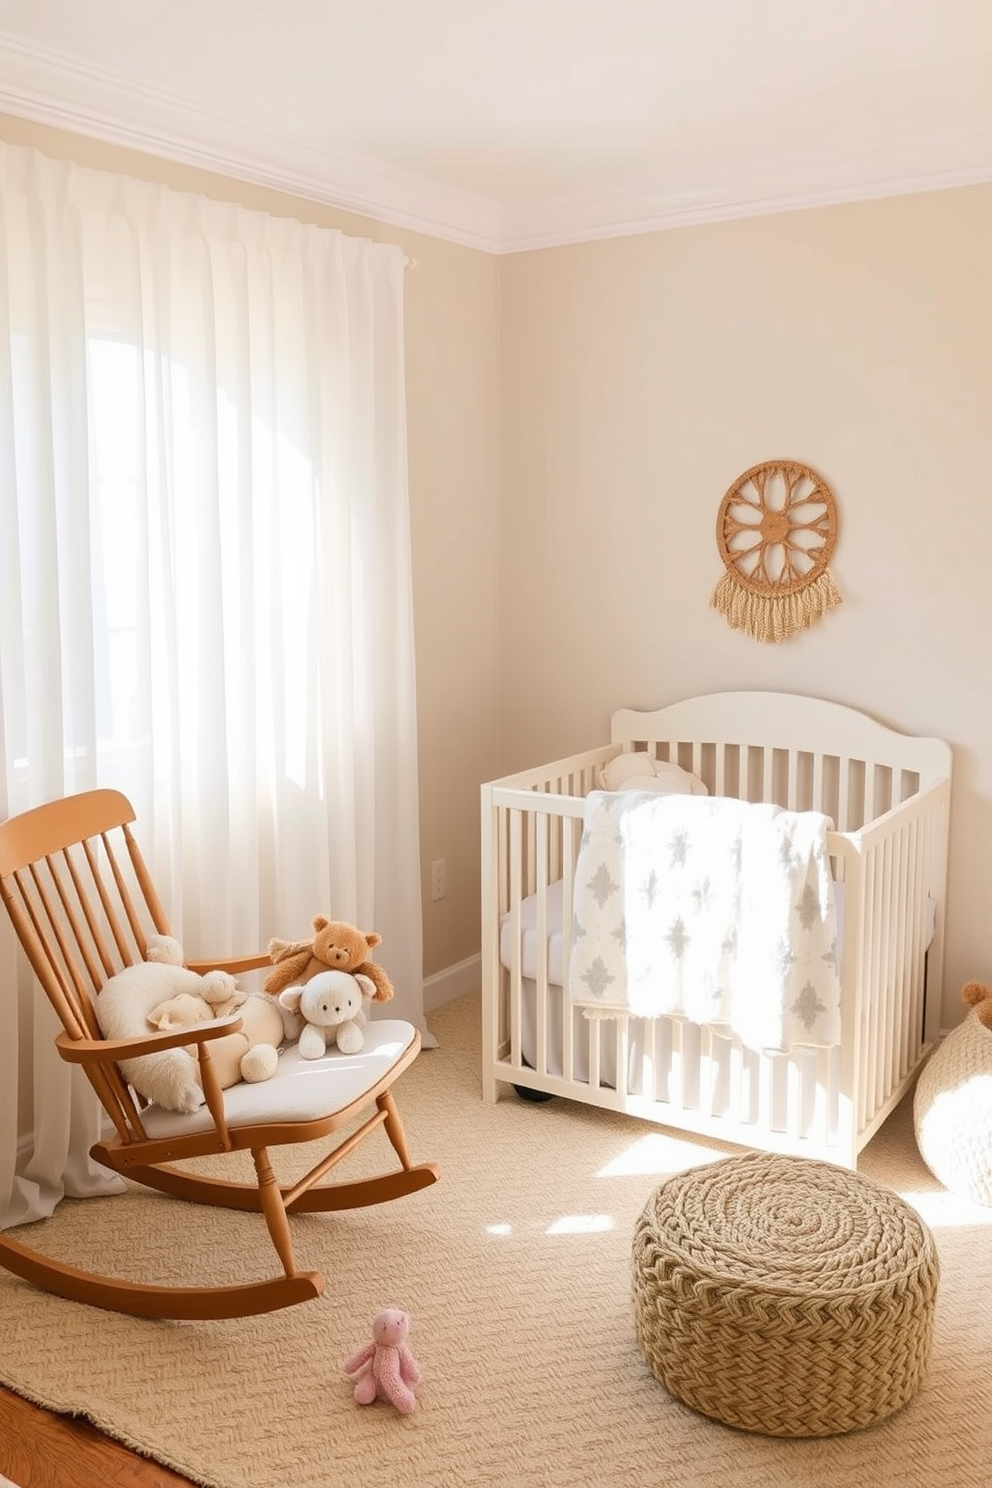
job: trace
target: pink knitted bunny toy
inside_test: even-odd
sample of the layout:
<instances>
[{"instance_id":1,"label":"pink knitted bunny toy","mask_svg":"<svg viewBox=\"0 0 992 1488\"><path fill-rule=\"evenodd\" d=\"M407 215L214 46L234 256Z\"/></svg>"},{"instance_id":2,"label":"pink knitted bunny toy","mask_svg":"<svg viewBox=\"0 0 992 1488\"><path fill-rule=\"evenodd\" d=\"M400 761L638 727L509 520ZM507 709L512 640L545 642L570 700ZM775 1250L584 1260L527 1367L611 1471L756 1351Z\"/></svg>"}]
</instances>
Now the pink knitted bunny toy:
<instances>
[{"instance_id":1,"label":"pink knitted bunny toy","mask_svg":"<svg viewBox=\"0 0 992 1488\"><path fill-rule=\"evenodd\" d=\"M370 1404L378 1398L387 1400L403 1413L413 1412L416 1404L413 1387L421 1381L421 1371L406 1341L411 1321L409 1314L399 1308L387 1308L377 1313L372 1322L373 1340L344 1362L343 1373L355 1380L354 1397L359 1404Z\"/></svg>"}]
</instances>

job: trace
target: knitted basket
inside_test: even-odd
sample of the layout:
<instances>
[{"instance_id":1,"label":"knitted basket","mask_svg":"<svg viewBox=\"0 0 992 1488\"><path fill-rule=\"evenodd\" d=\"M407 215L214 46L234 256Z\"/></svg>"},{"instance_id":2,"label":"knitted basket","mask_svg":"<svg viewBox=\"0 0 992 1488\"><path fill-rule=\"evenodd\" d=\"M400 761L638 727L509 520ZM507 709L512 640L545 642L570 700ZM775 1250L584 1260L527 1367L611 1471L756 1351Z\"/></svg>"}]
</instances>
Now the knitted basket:
<instances>
[{"instance_id":1,"label":"knitted basket","mask_svg":"<svg viewBox=\"0 0 992 1488\"><path fill-rule=\"evenodd\" d=\"M927 1062L919 1077L914 1098L914 1121L918 1148L931 1171L946 1188L985 1205L992 1205L992 1031L980 1022L975 1008L962 1023L950 1031Z\"/></svg>"},{"instance_id":2,"label":"knitted basket","mask_svg":"<svg viewBox=\"0 0 992 1488\"><path fill-rule=\"evenodd\" d=\"M742 1429L780 1437L822 1437L861 1428L885 1418L916 1394L930 1359L939 1262L931 1233L913 1209L893 1193L845 1169L809 1159L755 1153L725 1159L667 1180L651 1196L637 1223L633 1243L633 1297L637 1340L654 1375L677 1399L708 1416Z\"/></svg>"}]
</instances>

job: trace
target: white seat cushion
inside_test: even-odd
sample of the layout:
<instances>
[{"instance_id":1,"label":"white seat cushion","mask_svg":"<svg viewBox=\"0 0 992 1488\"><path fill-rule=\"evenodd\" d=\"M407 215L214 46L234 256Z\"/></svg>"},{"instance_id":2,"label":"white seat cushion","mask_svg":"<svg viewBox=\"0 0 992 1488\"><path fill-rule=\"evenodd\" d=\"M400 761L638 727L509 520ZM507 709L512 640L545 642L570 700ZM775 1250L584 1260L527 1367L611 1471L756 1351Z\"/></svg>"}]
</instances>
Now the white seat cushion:
<instances>
[{"instance_id":1,"label":"white seat cushion","mask_svg":"<svg viewBox=\"0 0 992 1488\"><path fill-rule=\"evenodd\" d=\"M281 1050L277 1072L270 1080L254 1083L241 1082L224 1091L224 1107L229 1126L233 1128L260 1123L307 1121L329 1116L351 1104L388 1072L414 1040L417 1031L409 1022L392 1019L374 1019L364 1028L365 1040L363 1049L355 1055L343 1055L335 1047L318 1060L304 1060L295 1044ZM142 1112L142 1122L149 1138L185 1135L212 1129L213 1122L206 1104L192 1114L175 1113L152 1104Z\"/></svg>"}]
</instances>

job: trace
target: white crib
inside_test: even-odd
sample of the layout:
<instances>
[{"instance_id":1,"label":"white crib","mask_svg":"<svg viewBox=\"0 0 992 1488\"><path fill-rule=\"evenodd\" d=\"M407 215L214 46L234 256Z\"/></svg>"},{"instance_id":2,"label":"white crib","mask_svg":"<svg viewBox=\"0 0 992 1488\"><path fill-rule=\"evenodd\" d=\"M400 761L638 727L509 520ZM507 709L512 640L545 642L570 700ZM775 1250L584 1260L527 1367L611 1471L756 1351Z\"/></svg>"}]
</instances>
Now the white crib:
<instances>
[{"instance_id":1,"label":"white crib","mask_svg":"<svg viewBox=\"0 0 992 1488\"><path fill-rule=\"evenodd\" d=\"M822 700L779 693L733 692L687 699L657 711L614 713L611 744L482 786L482 892L483 1096L494 1102L504 1084L612 1109L708 1137L771 1151L802 1154L856 1167L858 1153L903 1096L939 1032L952 751L944 741L903 735L852 709ZM587 796L603 763L631 748L674 761L703 779L711 793L828 814L835 826L826 840L835 881L841 934L841 1044L774 1055L753 1051L732 1036L673 1017L590 1022L571 1006L563 987L569 962L573 880Z\"/></svg>"}]
</instances>

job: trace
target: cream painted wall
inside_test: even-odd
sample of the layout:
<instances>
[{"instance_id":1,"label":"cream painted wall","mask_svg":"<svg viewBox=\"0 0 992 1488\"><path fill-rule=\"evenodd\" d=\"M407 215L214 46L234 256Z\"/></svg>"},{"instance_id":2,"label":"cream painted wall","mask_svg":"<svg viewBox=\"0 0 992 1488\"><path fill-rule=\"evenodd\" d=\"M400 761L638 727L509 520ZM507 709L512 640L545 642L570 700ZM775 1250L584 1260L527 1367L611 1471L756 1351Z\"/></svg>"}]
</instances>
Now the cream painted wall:
<instances>
[{"instance_id":1,"label":"cream painted wall","mask_svg":"<svg viewBox=\"0 0 992 1488\"><path fill-rule=\"evenodd\" d=\"M992 978L992 417L992 185L727 223L516 255L500 262L501 508L500 769L509 771L594 745L608 738L610 712L620 706L656 706L686 694L732 687L806 691L862 708L899 729L946 738L955 749L945 1023L960 1020L959 986L968 977ZM779 646L757 643L732 630L707 603L722 569L715 545L715 516L726 488L750 464L778 456L809 462L830 482L838 501L841 532L831 568L846 603L815 628Z\"/></svg>"},{"instance_id":2,"label":"cream painted wall","mask_svg":"<svg viewBox=\"0 0 992 1488\"><path fill-rule=\"evenodd\" d=\"M405 283L409 462L417 671L425 978L476 955L479 947L479 782L497 774L497 576L498 527L497 262L492 256L234 180L0 115L0 139L100 169L119 171L261 210L341 229L350 234L399 243L416 262ZM431 860L446 857L448 896L432 905L427 880Z\"/></svg>"}]
</instances>

